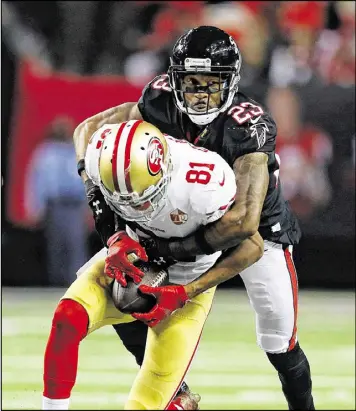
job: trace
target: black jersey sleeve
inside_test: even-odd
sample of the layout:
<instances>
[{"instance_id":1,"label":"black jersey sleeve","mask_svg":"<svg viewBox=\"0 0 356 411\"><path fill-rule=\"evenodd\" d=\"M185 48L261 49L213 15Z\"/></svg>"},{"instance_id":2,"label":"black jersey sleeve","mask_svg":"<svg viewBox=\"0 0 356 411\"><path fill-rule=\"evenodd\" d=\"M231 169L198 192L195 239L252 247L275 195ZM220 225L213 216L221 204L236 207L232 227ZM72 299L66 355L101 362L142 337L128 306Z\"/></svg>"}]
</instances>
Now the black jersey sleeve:
<instances>
[{"instance_id":1,"label":"black jersey sleeve","mask_svg":"<svg viewBox=\"0 0 356 411\"><path fill-rule=\"evenodd\" d=\"M231 111L230 117L225 125L225 136L228 136L228 144L230 151L230 158L232 159L232 163L239 157L249 153L258 152L264 152L269 156L270 160L274 160L276 141L276 133L277 131L275 122L268 112L264 111L262 114L249 118L240 125L233 116L233 111ZM242 119L245 118L241 116Z\"/></svg>"},{"instance_id":2,"label":"black jersey sleeve","mask_svg":"<svg viewBox=\"0 0 356 411\"><path fill-rule=\"evenodd\" d=\"M144 120L153 124L163 132L170 134L172 126L176 121L175 117L176 113L176 108L174 103L171 89L170 89L167 75L163 74L154 78L151 82L146 85L138 102L138 107Z\"/></svg>"}]
</instances>

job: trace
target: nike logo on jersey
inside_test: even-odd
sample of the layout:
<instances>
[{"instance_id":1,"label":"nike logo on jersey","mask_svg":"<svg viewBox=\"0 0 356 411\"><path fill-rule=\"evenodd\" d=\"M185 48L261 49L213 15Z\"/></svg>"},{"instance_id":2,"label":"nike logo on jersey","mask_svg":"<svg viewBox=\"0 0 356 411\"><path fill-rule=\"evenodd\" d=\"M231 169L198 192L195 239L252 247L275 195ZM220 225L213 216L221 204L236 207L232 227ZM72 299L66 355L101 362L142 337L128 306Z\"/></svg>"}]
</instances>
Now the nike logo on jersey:
<instances>
[{"instance_id":1,"label":"nike logo on jersey","mask_svg":"<svg viewBox=\"0 0 356 411\"><path fill-rule=\"evenodd\" d=\"M225 172L223 172L223 178L221 182L219 182L220 187L221 186L224 186L225 180Z\"/></svg>"}]
</instances>

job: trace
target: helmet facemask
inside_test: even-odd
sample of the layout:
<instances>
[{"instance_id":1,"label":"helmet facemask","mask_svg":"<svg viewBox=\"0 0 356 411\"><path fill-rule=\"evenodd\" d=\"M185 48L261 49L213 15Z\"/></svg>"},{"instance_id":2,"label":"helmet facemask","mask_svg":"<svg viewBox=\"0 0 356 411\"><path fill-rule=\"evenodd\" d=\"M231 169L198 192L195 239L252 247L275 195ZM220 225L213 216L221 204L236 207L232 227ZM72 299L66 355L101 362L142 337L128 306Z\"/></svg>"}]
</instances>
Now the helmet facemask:
<instances>
[{"instance_id":1,"label":"helmet facemask","mask_svg":"<svg viewBox=\"0 0 356 411\"><path fill-rule=\"evenodd\" d=\"M125 194L117 192L118 191L112 192L107 189L104 184L100 184L101 191L103 192L104 197L110 208L124 219L128 221L146 222L149 221L162 210L166 203L167 199L167 191L171 176L171 172L172 166L169 153L167 153L167 157L166 164L161 163L162 176L158 183L150 186L140 194L135 192Z\"/></svg>"},{"instance_id":2,"label":"helmet facemask","mask_svg":"<svg viewBox=\"0 0 356 411\"><path fill-rule=\"evenodd\" d=\"M210 59L189 59L187 58L184 65L174 65L171 58L171 65L168 70L168 75L171 88L174 94L175 103L178 109L189 116L192 121L199 125L210 124L220 113L225 111L231 104L234 96L238 88L238 83L240 78L239 73L241 61L239 58L234 66L211 66ZM217 83L205 86L196 84L191 86L186 85L184 80L189 74L193 75L197 75L213 76L217 78ZM201 111L194 110L189 104L186 94L200 94L207 95L206 109ZM220 107L210 108L211 98L211 94L220 93Z\"/></svg>"}]
</instances>

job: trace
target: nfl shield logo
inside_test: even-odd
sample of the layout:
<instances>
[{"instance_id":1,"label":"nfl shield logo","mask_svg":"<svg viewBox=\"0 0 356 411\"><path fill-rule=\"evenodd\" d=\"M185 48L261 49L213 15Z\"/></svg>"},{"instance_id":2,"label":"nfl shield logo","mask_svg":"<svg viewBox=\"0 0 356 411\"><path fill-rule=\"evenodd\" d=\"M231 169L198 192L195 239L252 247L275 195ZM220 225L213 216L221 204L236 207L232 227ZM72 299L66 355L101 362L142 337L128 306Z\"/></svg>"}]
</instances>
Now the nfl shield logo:
<instances>
[{"instance_id":1,"label":"nfl shield logo","mask_svg":"<svg viewBox=\"0 0 356 411\"><path fill-rule=\"evenodd\" d=\"M188 219L188 215L182 211L178 209L176 209L170 213L170 217L173 223L177 225L180 225L185 223Z\"/></svg>"}]
</instances>

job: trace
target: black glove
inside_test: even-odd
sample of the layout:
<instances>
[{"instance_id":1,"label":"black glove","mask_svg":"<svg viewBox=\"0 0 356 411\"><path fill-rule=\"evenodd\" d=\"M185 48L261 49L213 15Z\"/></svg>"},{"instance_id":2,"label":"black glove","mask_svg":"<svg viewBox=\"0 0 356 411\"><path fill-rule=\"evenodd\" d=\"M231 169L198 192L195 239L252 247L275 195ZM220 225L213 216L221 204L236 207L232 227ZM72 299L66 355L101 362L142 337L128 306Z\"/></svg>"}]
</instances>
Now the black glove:
<instances>
[{"instance_id":1,"label":"black glove","mask_svg":"<svg viewBox=\"0 0 356 411\"><path fill-rule=\"evenodd\" d=\"M192 262L196 261L196 255L190 255L188 251L183 247L188 246L189 248L189 243L186 244L185 239L173 237L168 240L157 238L150 238L140 239L140 242L145 249L148 256L149 260L158 264L161 262L161 264L167 267L174 264L178 261L187 262Z\"/></svg>"},{"instance_id":2,"label":"black glove","mask_svg":"<svg viewBox=\"0 0 356 411\"><path fill-rule=\"evenodd\" d=\"M115 215L106 202L102 193L99 187L94 184L92 180L89 179L85 181L85 188L87 199L88 204L92 211L96 230L98 233L104 246L107 247L107 240L114 234L116 230L115 221Z\"/></svg>"},{"instance_id":3,"label":"black glove","mask_svg":"<svg viewBox=\"0 0 356 411\"><path fill-rule=\"evenodd\" d=\"M145 249L148 256L150 262L153 262L166 268L176 263L178 261L170 255L169 245L169 241L161 239L155 238L141 238L140 243Z\"/></svg>"}]
</instances>

